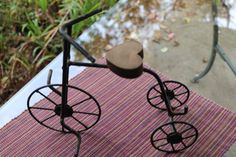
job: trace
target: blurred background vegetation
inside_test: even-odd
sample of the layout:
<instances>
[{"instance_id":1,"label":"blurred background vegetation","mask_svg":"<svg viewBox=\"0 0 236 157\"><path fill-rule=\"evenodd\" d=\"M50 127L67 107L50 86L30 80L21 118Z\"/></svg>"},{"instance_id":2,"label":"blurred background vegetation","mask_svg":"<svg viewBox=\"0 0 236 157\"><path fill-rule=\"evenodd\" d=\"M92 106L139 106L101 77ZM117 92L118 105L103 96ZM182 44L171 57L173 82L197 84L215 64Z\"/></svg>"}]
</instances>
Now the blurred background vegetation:
<instances>
[{"instance_id":1,"label":"blurred background vegetation","mask_svg":"<svg viewBox=\"0 0 236 157\"><path fill-rule=\"evenodd\" d=\"M57 33L60 26L70 19L74 19L80 15L87 13L95 9L97 9L105 5L111 7L118 0L5 0L0 2L0 17L1 21L0 26L0 105L4 103L8 99L37 73L41 69L62 51L62 40L59 34ZM77 25L73 28L74 36L78 36L84 29L88 27L102 15L91 18L85 22Z\"/></svg>"}]
</instances>

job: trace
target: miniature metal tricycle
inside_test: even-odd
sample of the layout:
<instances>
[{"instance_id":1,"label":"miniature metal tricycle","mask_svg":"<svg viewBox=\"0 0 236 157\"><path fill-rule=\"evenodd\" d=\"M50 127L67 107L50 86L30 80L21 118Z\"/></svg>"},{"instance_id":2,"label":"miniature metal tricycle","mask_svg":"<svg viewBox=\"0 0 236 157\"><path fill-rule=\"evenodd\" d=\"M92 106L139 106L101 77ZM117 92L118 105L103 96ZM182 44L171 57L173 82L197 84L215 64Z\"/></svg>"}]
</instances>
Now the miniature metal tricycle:
<instances>
[{"instance_id":1,"label":"miniature metal tricycle","mask_svg":"<svg viewBox=\"0 0 236 157\"><path fill-rule=\"evenodd\" d=\"M84 90L74 86L69 85L69 66L80 66L100 68L108 69L122 78L131 79L137 78L143 74L143 72L148 73L156 79L157 84L153 85L147 93L147 101L153 107L167 112L170 118L170 122L162 125L156 128L151 135L151 144L158 150L169 153L176 153L186 149L194 144L198 137L198 131L194 126L186 122L180 121L175 121L174 117L178 115L184 115L188 113L188 108L185 104L189 97L190 92L186 86L179 82L175 81L162 81L158 75L153 71L143 66L143 49L141 44L134 40L130 40L111 49L106 55L106 64L101 64L95 63L95 60L83 47L73 40L71 36L72 32L72 26L102 11L104 9L98 9L67 23L62 26L59 31L64 40L62 84L50 84L50 75L49 78L48 84L33 91L30 95L27 103L29 112L34 119L40 124L50 129L64 133L71 133L77 136L78 141L77 150L75 156L79 156L79 152L81 141L81 133L91 128L99 121L101 114L101 109L99 104L95 98L89 93ZM70 50L71 44L92 63L78 62L70 61ZM80 101L72 105L68 101L68 90L73 90L83 95L82 97L76 97ZM38 105L32 106L32 96L39 95L47 100L48 104L42 103L37 103ZM89 124L80 119L78 115L84 115L93 116ZM82 104L92 110L86 112L75 109L77 106ZM60 96L60 99L53 99L43 92L46 90L50 90L52 95ZM60 126L47 122L54 118L57 118L59 122ZM76 124L68 124L66 119L73 119ZM44 110L53 114L43 114ZM160 138L159 134L164 134L165 137ZM191 132L191 135L185 135L186 132ZM49 103L55 108L48 107ZM171 131L165 131L167 127ZM174 88L170 88L170 86L174 86ZM76 128L76 125L81 126Z\"/></svg>"}]
</instances>

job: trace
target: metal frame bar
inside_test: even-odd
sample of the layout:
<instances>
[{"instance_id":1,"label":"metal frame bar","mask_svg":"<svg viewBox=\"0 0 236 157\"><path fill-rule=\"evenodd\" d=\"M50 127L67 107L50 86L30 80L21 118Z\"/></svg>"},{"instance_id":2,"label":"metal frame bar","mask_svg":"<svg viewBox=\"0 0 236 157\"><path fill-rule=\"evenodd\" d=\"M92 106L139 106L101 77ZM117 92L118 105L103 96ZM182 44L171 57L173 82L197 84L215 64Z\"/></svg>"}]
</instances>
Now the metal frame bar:
<instances>
[{"instance_id":1,"label":"metal frame bar","mask_svg":"<svg viewBox=\"0 0 236 157\"><path fill-rule=\"evenodd\" d=\"M215 60L216 54L218 53L223 61L225 61L236 77L236 67L232 62L225 52L224 51L222 47L220 46L219 41L219 27L216 21L216 18L218 14L217 5L215 1L216 0L212 0L212 13L214 22L213 29L213 40L212 51L207 65L203 71L195 76L191 81L191 82L196 83L208 73L212 67Z\"/></svg>"}]
</instances>

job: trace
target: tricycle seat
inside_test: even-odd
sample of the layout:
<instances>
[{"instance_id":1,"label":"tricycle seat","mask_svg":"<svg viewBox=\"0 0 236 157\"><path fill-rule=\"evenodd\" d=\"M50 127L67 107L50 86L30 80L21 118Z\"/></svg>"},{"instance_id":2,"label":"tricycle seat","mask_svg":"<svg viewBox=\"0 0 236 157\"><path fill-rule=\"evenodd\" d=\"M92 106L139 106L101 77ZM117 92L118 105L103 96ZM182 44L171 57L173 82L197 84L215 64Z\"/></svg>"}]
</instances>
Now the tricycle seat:
<instances>
[{"instance_id":1,"label":"tricycle seat","mask_svg":"<svg viewBox=\"0 0 236 157\"><path fill-rule=\"evenodd\" d=\"M121 77L128 78L136 78L143 74L143 49L142 44L135 40L130 40L116 46L107 52L106 57L107 64L110 70Z\"/></svg>"}]
</instances>

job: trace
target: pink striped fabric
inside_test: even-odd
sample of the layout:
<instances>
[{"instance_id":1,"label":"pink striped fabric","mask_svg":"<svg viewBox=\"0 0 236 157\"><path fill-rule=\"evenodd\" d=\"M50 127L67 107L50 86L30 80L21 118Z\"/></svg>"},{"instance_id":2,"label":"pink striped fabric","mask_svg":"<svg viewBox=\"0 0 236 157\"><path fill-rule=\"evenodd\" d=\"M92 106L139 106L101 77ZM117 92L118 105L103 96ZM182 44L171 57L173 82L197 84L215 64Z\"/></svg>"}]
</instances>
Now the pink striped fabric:
<instances>
[{"instance_id":1,"label":"pink striped fabric","mask_svg":"<svg viewBox=\"0 0 236 157\"><path fill-rule=\"evenodd\" d=\"M82 140L80 152L80 156L85 157L124 157L128 156L139 157L166 156L204 156L213 157L222 156L236 140L236 114L197 94L192 91L188 101L189 111L187 115L175 117L175 120L188 122L194 125L199 131L199 138L194 145L182 152L177 154L166 154L155 149L150 142L150 137L153 131L159 126L170 121L167 113L158 110L150 106L146 99L147 91L156 83L154 78L150 75L146 73L136 79L122 79L106 69L88 68L77 76L70 80L70 84L84 89L93 95L101 105L102 115L100 121L93 127L82 134ZM76 148L76 139L74 135L68 134L63 134L46 128L39 124L29 115L27 110L0 130L0 157L18 157L22 156L53 157L58 156L62 157L74 155ZM72 89L69 93L69 103L74 104L80 102L83 95L77 94ZM48 121L47 124L56 127L60 127L58 119L60 118L56 117ZM74 128L79 129L79 125L76 121L68 120L68 123ZM34 114L40 117L46 116L49 112L44 110ZM96 107L92 107L88 105L84 106L85 110L93 110L95 113ZM61 100L51 93L50 97L57 103ZM42 100L34 106L44 103L46 100ZM164 80L166 77L159 73ZM88 122L93 120L87 117Z\"/></svg>"}]
</instances>

